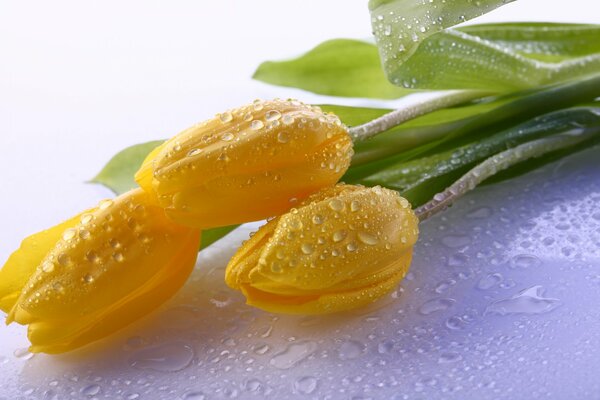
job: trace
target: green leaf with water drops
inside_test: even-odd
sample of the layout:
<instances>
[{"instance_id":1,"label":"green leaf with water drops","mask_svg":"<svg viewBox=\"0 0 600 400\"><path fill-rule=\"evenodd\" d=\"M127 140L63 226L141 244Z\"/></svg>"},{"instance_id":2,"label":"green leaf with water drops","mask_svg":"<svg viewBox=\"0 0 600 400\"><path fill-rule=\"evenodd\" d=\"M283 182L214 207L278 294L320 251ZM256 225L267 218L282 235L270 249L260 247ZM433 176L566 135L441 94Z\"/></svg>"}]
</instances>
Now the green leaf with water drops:
<instances>
[{"instance_id":1,"label":"green leaf with water drops","mask_svg":"<svg viewBox=\"0 0 600 400\"><path fill-rule=\"evenodd\" d=\"M114 156L109 161L104 167L90 182L104 185L116 194L121 194L138 186L134 179L135 174L150 151L162 143L164 141L151 141L145 143L137 144L129 147L121 151Z\"/></svg>"},{"instance_id":2,"label":"green leaf with water drops","mask_svg":"<svg viewBox=\"0 0 600 400\"><path fill-rule=\"evenodd\" d=\"M600 72L600 25L537 23L486 24L439 31L432 35L427 32L421 36L413 36L414 41L405 37L381 34L382 30L387 31L386 25L382 28L380 22L374 22L375 31L388 78L397 85L412 88L441 90L446 89L480 89L501 92L512 91L560 82L593 74ZM393 27L405 33L406 26L398 27ZM410 49L401 50L410 45Z\"/></svg>"},{"instance_id":3,"label":"green leaf with water drops","mask_svg":"<svg viewBox=\"0 0 600 400\"><path fill-rule=\"evenodd\" d=\"M467 171L487 158L507 149L529 141L560 133L566 133L579 136L582 132L595 134L597 140L600 136L600 104L590 107L579 107L557 111L534 118L524 123L502 131L488 137L433 155L402 162L389 166L366 178L357 181L368 186L381 185L397 190L414 205L420 205L431 199L435 193L442 191ZM536 167L540 165L538 160L533 159L520 163L518 168L522 171L528 170L528 165L534 163ZM552 157L546 157L546 162L552 161Z\"/></svg>"},{"instance_id":4,"label":"green leaf with water drops","mask_svg":"<svg viewBox=\"0 0 600 400\"><path fill-rule=\"evenodd\" d=\"M388 81L383 73L377 50L373 44L357 40L343 39L337 39L324 42L298 58L286 61L268 61L261 64L254 74L253 78L271 84L297 88L320 94L335 96L391 99L400 97L412 92L406 89L395 86Z\"/></svg>"},{"instance_id":5,"label":"green leaf with water drops","mask_svg":"<svg viewBox=\"0 0 600 400\"><path fill-rule=\"evenodd\" d=\"M391 81L396 81L398 68L414 54L425 39L445 29L479 16L491 11L496 8L512 1L513 0L456 0L434 1L412 0L369 0L369 9L371 14L372 28L379 50L386 74ZM443 68L444 64L428 65L429 68Z\"/></svg>"}]
</instances>

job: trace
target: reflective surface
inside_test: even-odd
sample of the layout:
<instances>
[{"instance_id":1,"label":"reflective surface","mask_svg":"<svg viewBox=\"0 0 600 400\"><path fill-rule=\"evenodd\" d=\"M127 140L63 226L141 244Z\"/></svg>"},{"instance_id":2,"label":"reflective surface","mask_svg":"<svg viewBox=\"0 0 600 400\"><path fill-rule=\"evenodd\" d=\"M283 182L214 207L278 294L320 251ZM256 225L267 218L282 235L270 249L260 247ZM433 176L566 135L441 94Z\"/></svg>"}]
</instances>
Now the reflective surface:
<instances>
[{"instance_id":1,"label":"reflective surface","mask_svg":"<svg viewBox=\"0 0 600 400\"><path fill-rule=\"evenodd\" d=\"M593 149L515 180L476 190L444 213L423 224L411 271L395 293L368 308L341 315L318 317L285 316L269 314L246 306L241 296L223 285L224 268L235 247L253 228L245 226L201 253L194 275L180 294L159 311L116 337L83 351L61 356L31 355L22 349L27 345L22 327L1 328L0 378L3 398L226 399L230 398L431 399L595 398L600 391L600 362L597 357L600 330L600 169Z\"/></svg>"}]
</instances>

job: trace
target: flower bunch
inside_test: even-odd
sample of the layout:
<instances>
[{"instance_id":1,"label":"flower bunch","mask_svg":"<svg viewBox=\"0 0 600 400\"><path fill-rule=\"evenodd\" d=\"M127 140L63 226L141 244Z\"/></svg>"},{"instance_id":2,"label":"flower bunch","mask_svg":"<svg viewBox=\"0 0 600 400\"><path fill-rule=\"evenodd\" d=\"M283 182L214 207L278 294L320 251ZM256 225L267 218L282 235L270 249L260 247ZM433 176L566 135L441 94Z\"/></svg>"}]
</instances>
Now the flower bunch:
<instances>
[{"instance_id":1,"label":"flower bunch","mask_svg":"<svg viewBox=\"0 0 600 400\"><path fill-rule=\"evenodd\" d=\"M319 108L294 101L259 101L221 114L180 133L151 152L135 176L140 187L88 210L56 226L26 238L0 271L0 309L8 313L7 321L27 325L33 352L59 353L75 349L107 336L150 312L172 296L184 283L194 267L202 229L240 223L274 217L240 248L227 267L226 282L246 295L248 303L270 311L288 313L330 313L366 304L392 290L406 273L410 263L412 246L417 241L417 220L408 203L395 192L385 189L335 184L349 167L353 151L348 130L335 115L323 113Z\"/></svg>"}]
</instances>

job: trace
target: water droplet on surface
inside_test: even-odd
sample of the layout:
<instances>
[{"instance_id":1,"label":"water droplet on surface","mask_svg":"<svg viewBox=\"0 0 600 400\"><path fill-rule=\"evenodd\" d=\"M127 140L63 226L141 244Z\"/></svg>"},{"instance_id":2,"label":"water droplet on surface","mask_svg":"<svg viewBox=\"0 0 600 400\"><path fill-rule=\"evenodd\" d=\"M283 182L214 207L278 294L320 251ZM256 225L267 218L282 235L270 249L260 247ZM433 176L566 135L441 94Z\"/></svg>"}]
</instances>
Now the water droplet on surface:
<instances>
[{"instance_id":1,"label":"water droplet on surface","mask_svg":"<svg viewBox=\"0 0 600 400\"><path fill-rule=\"evenodd\" d=\"M235 136L230 132L226 132L221 136L221 140L228 142L233 140Z\"/></svg>"},{"instance_id":2,"label":"water droplet on surface","mask_svg":"<svg viewBox=\"0 0 600 400\"><path fill-rule=\"evenodd\" d=\"M316 351L318 347L317 343L312 341L303 341L290 344L285 350L275 355L270 361L270 365L279 369L288 369L293 367Z\"/></svg>"},{"instance_id":3,"label":"water droplet on surface","mask_svg":"<svg viewBox=\"0 0 600 400\"><path fill-rule=\"evenodd\" d=\"M320 214L316 214L312 217L312 221L315 225L319 225L323 223L324 221L324 220L323 216L319 215Z\"/></svg>"},{"instance_id":4,"label":"water droplet on surface","mask_svg":"<svg viewBox=\"0 0 600 400\"><path fill-rule=\"evenodd\" d=\"M357 236L361 242L367 245L376 245L379 241L379 240L376 236L366 232L358 232Z\"/></svg>"},{"instance_id":5,"label":"water droplet on surface","mask_svg":"<svg viewBox=\"0 0 600 400\"><path fill-rule=\"evenodd\" d=\"M312 254L314 251L314 247L312 244L308 243L303 243L301 246L301 252L307 255Z\"/></svg>"},{"instance_id":6,"label":"water droplet on surface","mask_svg":"<svg viewBox=\"0 0 600 400\"><path fill-rule=\"evenodd\" d=\"M231 112L224 112L219 115L219 118L222 123L227 123L232 121L233 120L233 116Z\"/></svg>"},{"instance_id":7,"label":"water droplet on surface","mask_svg":"<svg viewBox=\"0 0 600 400\"><path fill-rule=\"evenodd\" d=\"M185 400L205 400L207 399L204 393L203 393L199 391L192 391L194 392L189 392L183 395L182 399Z\"/></svg>"},{"instance_id":8,"label":"water droplet on surface","mask_svg":"<svg viewBox=\"0 0 600 400\"><path fill-rule=\"evenodd\" d=\"M471 243L471 239L469 236L463 235L446 235L448 236L444 236L441 240L444 245L449 248L457 248L466 246Z\"/></svg>"},{"instance_id":9,"label":"water droplet on surface","mask_svg":"<svg viewBox=\"0 0 600 400\"><path fill-rule=\"evenodd\" d=\"M100 201L98 207L100 210L104 210L112 206L113 205L113 201L109 199L105 199L105 200Z\"/></svg>"},{"instance_id":10,"label":"water droplet on surface","mask_svg":"<svg viewBox=\"0 0 600 400\"><path fill-rule=\"evenodd\" d=\"M513 314L531 314L531 315L547 313L559 307L562 303L559 299L543 297L543 286L537 285L530 288L526 289L515 295L509 298L496 301L490 304L486 309L484 314L510 315Z\"/></svg>"},{"instance_id":11,"label":"water droplet on surface","mask_svg":"<svg viewBox=\"0 0 600 400\"><path fill-rule=\"evenodd\" d=\"M318 385L318 380L311 376L307 376L300 378L294 382L294 388L298 393L305 394L309 394L313 393L316 389Z\"/></svg>"},{"instance_id":12,"label":"water droplet on surface","mask_svg":"<svg viewBox=\"0 0 600 400\"><path fill-rule=\"evenodd\" d=\"M523 254L515 256L512 260L512 265L517 268L525 268L536 267L540 265L541 263L540 259L533 255Z\"/></svg>"},{"instance_id":13,"label":"water droplet on surface","mask_svg":"<svg viewBox=\"0 0 600 400\"><path fill-rule=\"evenodd\" d=\"M279 111L275 110L269 110L265 115L265 120L268 121L274 121L280 119L282 115L281 114Z\"/></svg>"},{"instance_id":14,"label":"water droplet on surface","mask_svg":"<svg viewBox=\"0 0 600 400\"><path fill-rule=\"evenodd\" d=\"M334 233L332 236L333 241L335 242L339 242L343 240L346 236L347 235L346 231L343 230L339 230L335 232Z\"/></svg>"},{"instance_id":15,"label":"water droplet on surface","mask_svg":"<svg viewBox=\"0 0 600 400\"><path fill-rule=\"evenodd\" d=\"M360 202L359 202L355 200L350 203L350 208L352 212L356 212L360 210L361 206Z\"/></svg>"},{"instance_id":16,"label":"water droplet on surface","mask_svg":"<svg viewBox=\"0 0 600 400\"><path fill-rule=\"evenodd\" d=\"M94 278L91 274L88 274L84 275L83 278L82 278L84 282L90 284L88 283L93 283L94 279Z\"/></svg>"},{"instance_id":17,"label":"water droplet on surface","mask_svg":"<svg viewBox=\"0 0 600 400\"><path fill-rule=\"evenodd\" d=\"M14 350L13 355L17 358L23 360L29 360L34 357L34 353L29 352L28 348L21 348Z\"/></svg>"},{"instance_id":18,"label":"water droplet on surface","mask_svg":"<svg viewBox=\"0 0 600 400\"><path fill-rule=\"evenodd\" d=\"M461 360L463 358L462 357L459 353L455 352L445 352L447 353L442 353L438 359L438 363L440 364L444 364L456 362Z\"/></svg>"},{"instance_id":19,"label":"water droplet on surface","mask_svg":"<svg viewBox=\"0 0 600 400\"><path fill-rule=\"evenodd\" d=\"M433 313L443 311L448 309L455 303L455 299L445 298L440 298L438 299L433 299L426 302L419 308L419 313L423 315L429 315Z\"/></svg>"},{"instance_id":20,"label":"water droplet on surface","mask_svg":"<svg viewBox=\"0 0 600 400\"><path fill-rule=\"evenodd\" d=\"M279 143L286 143L289 141L289 137L287 133L282 131L283 132L279 132L277 136L277 139Z\"/></svg>"},{"instance_id":21,"label":"water droplet on surface","mask_svg":"<svg viewBox=\"0 0 600 400\"><path fill-rule=\"evenodd\" d=\"M49 262L44 262L41 267L43 272L49 273L53 271L54 271L55 268L53 263Z\"/></svg>"},{"instance_id":22,"label":"water droplet on surface","mask_svg":"<svg viewBox=\"0 0 600 400\"><path fill-rule=\"evenodd\" d=\"M198 148L193 148L195 149L191 149L187 154L188 157L192 157L197 155L201 153L202 151L202 150Z\"/></svg>"},{"instance_id":23,"label":"water droplet on surface","mask_svg":"<svg viewBox=\"0 0 600 400\"><path fill-rule=\"evenodd\" d=\"M477 289L483 290L487 290L495 286L500 283L503 279L502 275L498 273L494 273L496 274L489 274L485 276L480 279L477 285Z\"/></svg>"},{"instance_id":24,"label":"water droplet on surface","mask_svg":"<svg viewBox=\"0 0 600 400\"><path fill-rule=\"evenodd\" d=\"M337 199L331 199L328 203L329 208L333 210L334 211L342 211L344 208L344 204L341 200Z\"/></svg>"},{"instance_id":25,"label":"water droplet on surface","mask_svg":"<svg viewBox=\"0 0 600 400\"><path fill-rule=\"evenodd\" d=\"M250 125L250 128L253 130L259 130L263 128L264 127L264 123L260 120L253 120Z\"/></svg>"},{"instance_id":26,"label":"water droplet on surface","mask_svg":"<svg viewBox=\"0 0 600 400\"><path fill-rule=\"evenodd\" d=\"M345 360L354 359L360 356L364 353L366 348L364 344L360 342L353 340L348 340L343 342L340 346L338 350L338 356L341 360Z\"/></svg>"},{"instance_id":27,"label":"water droplet on surface","mask_svg":"<svg viewBox=\"0 0 600 400\"><path fill-rule=\"evenodd\" d=\"M150 370L162 372L175 372L180 371L189 366L195 354L192 348L188 345L182 342L175 342L173 343L167 343L142 349L136 352L129 360L129 364L135 368L145 370Z\"/></svg>"},{"instance_id":28,"label":"water droplet on surface","mask_svg":"<svg viewBox=\"0 0 600 400\"><path fill-rule=\"evenodd\" d=\"M85 387L81 389L81 393L85 396L91 397L96 395L100 393L101 389L101 387L100 386L96 384L92 384Z\"/></svg>"},{"instance_id":29,"label":"water droplet on surface","mask_svg":"<svg viewBox=\"0 0 600 400\"><path fill-rule=\"evenodd\" d=\"M63 240L68 241L69 241L76 237L77 231L74 229L70 228L66 230L65 230L62 236Z\"/></svg>"},{"instance_id":30,"label":"water droplet on surface","mask_svg":"<svg viewBox=\"0 0 600 400\"><path fill-rule=\"evenodd\" d=\"M488 207L480 207L473 210L472 210L466 214L466 217L470 219L484 219L490 217L492 214L492 210Z\"/></svg>"}]
</instances>

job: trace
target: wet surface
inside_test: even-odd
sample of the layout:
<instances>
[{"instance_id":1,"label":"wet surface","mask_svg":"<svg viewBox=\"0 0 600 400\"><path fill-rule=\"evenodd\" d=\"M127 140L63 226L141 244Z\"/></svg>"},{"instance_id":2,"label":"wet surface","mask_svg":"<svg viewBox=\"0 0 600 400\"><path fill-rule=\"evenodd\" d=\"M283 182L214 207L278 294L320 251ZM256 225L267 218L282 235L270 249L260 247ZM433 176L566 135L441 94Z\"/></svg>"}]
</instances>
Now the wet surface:
<instances>
[{"instance_id":1,"label":"wet surface","mask_svg":"<svg viewBox=\"0 0 600 400\"><path fill-rule=\"evenodd\" d=\"M478 189L450 209L423 224L411 271L395 292L370 307L332 316L289 316L269 314L245 305L242 296L223 285L224 268L235 247L258 225L247 225L201 253L193 276L181 292L162 309L118 335L92 347L63 356L29 355L23 327L0 328L0 362L1 398L46 399L92 398L143 399L317 398L322 399L511 399L526 395L530 398L595 398L600 392L600 362L596 356L600 332L600 211L600 170L592 150L509 182Z\"/></svg>"}]
</instances>

